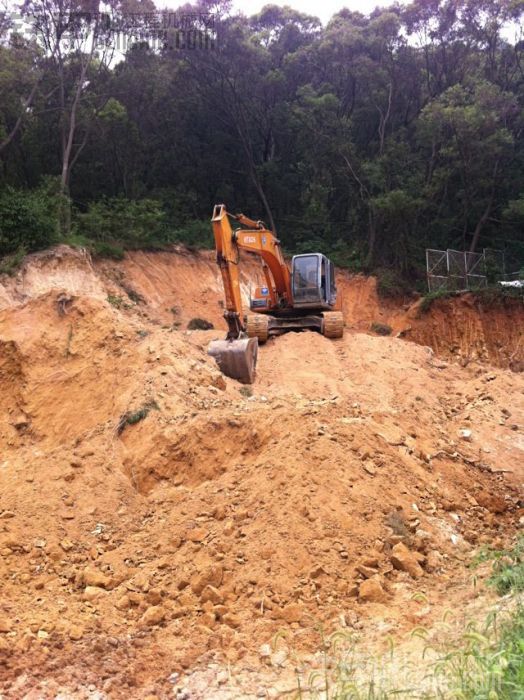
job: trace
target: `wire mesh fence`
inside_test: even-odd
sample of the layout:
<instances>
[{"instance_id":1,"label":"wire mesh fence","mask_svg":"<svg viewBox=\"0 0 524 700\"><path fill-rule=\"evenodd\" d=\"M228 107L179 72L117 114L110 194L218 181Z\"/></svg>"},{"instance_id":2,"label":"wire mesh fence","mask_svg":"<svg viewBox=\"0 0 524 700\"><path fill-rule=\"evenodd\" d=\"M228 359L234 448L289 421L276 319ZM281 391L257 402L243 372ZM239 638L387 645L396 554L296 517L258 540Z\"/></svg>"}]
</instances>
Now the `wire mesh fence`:
<instances>
[{"instance_id":1,"label":"wire mesh fence","mask_svg":"<svg viewBox=\"0 0 524 700\"><path fill-rule=\"evenodd\" d=\"M476 253L449 249L445 250L427 249L426 254L428 288L430 292L443 291L461 291L486 287L490 283L504 278L505 272L504 252L485 248L481 253Z\"/></svg>"},{"instance_id":2,"label":"wire mesh fence","mask_svg":"<svg viewBox=\"0 0 524 700\"><path fill-rule=\"evenodd\" d=\"M427 249L426 252L427 274L429 291L432 292L443 290L444 291L448 289L448 262L447 251L431 249Z\"/></svg>"}]
</instances>

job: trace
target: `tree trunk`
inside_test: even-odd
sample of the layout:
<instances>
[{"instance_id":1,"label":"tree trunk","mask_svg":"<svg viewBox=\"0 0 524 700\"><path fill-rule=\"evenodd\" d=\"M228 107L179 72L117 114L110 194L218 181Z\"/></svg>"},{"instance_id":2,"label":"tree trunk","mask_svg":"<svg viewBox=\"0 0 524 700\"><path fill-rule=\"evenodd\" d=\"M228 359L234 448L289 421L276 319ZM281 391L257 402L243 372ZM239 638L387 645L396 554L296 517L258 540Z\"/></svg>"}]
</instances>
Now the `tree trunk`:
<instances>
[{"instance_id":1,"label":"tree trunk","mask_svg":"<svg viewBox=\"0 0 524 700\"><path fill-rule=\"evenodd\" d=\"M385 115L377 105L377 108L380 116L379 129L378 127L379 137L379 152L381 156L383 154L385 138L385 134L387 125L390 115L392 102L393 85L394 84L390 83L388 93L388 103Z\"/></svg>"},{"instance_id":2,"label":"tree trunk","mask_svg":"<svg viewBox=\"0 0 524 700\"><path fill-rule=\"evenodd\" d=\"M490 198L486 207L481 217L478 221L474 231L472 240L469 252L474 253L477 247L479 238L482 231L490 215L492 208L494 198L494 194L492 191Z\"/></svg>"},{"instance_id":3,"label":"tree trunk","mask_svg":"<svg viewBox=\"0 0 524 700\"><path fill-rule=\"evenodd\" d=\"M368 250L365 262L365 265L368 269L372 265L374 257L376 237L376 222L373 209L371 205L372 204L368 204Z\"/></svg>"},{"instance_id":4,"label":"tree trunk","mask_svg":"<svg viewBox=\"0 0 524 700\"><path fill-rule=\"evenodd\" d=\"M498 171L499 161L497 160L494 164L492 186L490 196L486 207L475 228L469 252L474 253L477 247L481 232L489 218L493 207L495 191L495 183Z\"/></svg>"},{"instance_id":5,"label":"tree trunk","mask_svg":"<svg viewBox=\"0 0 524 700\"><path fill-rule=\"evenodd\" d=\"M9 133L0 143L0 153L10 144L20 128L24 117L27 110L31 105L39 85L40 79L35 83L27 99L24 101L22 110L16 121L16 122L13 128Z\"/></svg>"},{"instance_id":6,"label":"tree trunk","mask_svg":"<svg viewBox=\"0 0 524 700\"><path fill-rule=\"evenodd\" d=\"M252 150L252 144L248 132L247 123L242 111L242 107L238 101L237 110L231 114L233 120L242 144L247 159L251 179L260 198L264 207L268 220L269 227L276 237L277 231L271 209L257 172Z\"/></svg>"}]
</instances>

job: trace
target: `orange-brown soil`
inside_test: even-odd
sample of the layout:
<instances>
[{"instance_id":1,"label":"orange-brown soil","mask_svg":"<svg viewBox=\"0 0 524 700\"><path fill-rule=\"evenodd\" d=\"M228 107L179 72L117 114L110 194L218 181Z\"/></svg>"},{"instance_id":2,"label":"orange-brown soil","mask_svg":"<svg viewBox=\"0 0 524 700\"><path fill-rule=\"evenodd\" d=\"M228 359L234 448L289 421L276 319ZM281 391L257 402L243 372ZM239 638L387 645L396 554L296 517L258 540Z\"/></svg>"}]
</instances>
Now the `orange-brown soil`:
<instances>
[{"instance_id":1,"label":"orange-brown soil","mask_svg":"<svg viewBox=\"0 0 524 700\"><path fill-rule=\"evenodd\" d=\"M0 286L0 695L9 698L85 697L116 698L173 697L178 677L196 669L261 665L260 650L282 629L298 650L311 651L318 645L317 624L328 633L340 626L374 627L398 636L422 622L430 626L446 606L461 605L470 596L465 565L481 543L508 541L523 515L523 376L507 368L522 359L522 306L481 311L467 298L438 302L427 314L379 302L374 280L341 275L347 329L344 338L334 342L314 333L290 334L270 341L260 349L258 379L251 392L220 374L206 351L209 341L223 335L220 279L210 253L133 253L121 263L95 263L79 252L63 248L28 258L21 271ZM196 316L212 321L218 330L187 332L187 321ZM223 679L211 674L208 688L197 697L218 698ZM368 332L371 322L390 323L394 336L382 338ZM246 294L255 269L249 261L245 281ZM426 595L423 608L413 595L417 591Z\"/></svg>"}]
</instances>

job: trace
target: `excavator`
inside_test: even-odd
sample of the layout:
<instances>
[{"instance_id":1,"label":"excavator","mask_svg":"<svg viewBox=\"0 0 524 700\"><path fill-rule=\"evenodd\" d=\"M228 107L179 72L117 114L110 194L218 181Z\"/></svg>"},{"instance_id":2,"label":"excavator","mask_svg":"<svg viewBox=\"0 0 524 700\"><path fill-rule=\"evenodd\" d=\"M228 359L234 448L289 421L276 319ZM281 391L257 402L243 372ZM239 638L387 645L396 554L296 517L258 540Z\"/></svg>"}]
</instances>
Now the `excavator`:
<instances>
[{"instance_id":1,"label":"excavator","mask_svg":"<svg viewBox=\"0 0 524 700\"><path fill-rule=\"evenodd\" d=\"M225 295L225 317L228 327L226 339L211 342L207 352L214 357L222 373L246 384L254 383L259 343L264 344L269 337L291 331L314 330L329 338L340 338L343 334L344 322L340 297L337 293L334 264L320 252L296 255L292 258L290 271L282 253L280 242L272 231L267 229L262 221L255 221L244 215L228 213L224 204L217 204L214 208L211 220L216 247L217 263L221 273ZM245 250L260 256L265 284L256 287L250 299L250 313L243 315L240 281L240 250ZM241 227L233 231L230 220L238 222Z\"/></svg>"}]
</instances>

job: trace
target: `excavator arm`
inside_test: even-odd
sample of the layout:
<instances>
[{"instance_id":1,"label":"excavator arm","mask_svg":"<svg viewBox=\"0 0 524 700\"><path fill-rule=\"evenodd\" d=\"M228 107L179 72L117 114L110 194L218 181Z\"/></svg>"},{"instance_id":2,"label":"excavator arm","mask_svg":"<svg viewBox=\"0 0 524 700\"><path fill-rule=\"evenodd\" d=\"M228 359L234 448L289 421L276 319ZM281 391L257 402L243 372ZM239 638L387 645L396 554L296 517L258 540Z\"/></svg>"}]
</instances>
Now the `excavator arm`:
<instances>
[{"instance_id":1,"label":"excavator arm","mask_svg":"<svg viewBox=\"0 0 524 700\"><path fill-rule=\"evenodd\" d=\"M227 339L232 340L239 337L244 329L242 314L242 305L239 270L239 252L238 247L234 241L234 235L224 205L215 205L213 213L212 224L216 250L217 261L221 274L225 295L226 309L224 315L228 324L228 332Z\"/></svg>"},{"instance_id":2,"label":"excavator arm","mask_svg":"<svg viewBox=\"0 0 524 700\"><path fill-rule=\"evenodd\" d=\"M214 207L212 222L218 264L221 272L226 301L225 317L228 324L228 341L237 338L246 330L244 325L240 284L239 265L239 250L244 249L260 256L272 306L282 308L292 305L291 277L280 247L280 243L271 231L267 230L261 221L255 221L242 214L232 215L227 213L225 205L221 204ZM229 219L237 220L245 228L233 232Z\"/></svg>"},{"instance_id":3,"label":"excavator arm","mask_svg":"<svg viewBox=\"0 0 524 700\"><path fill-rule=\"evenodd\" d=\"M254 381L259 339L247 336L243 313L239 269L240 248L260 255L272 308L284 308L292 304L291 285L291 277L280 248L280 243L273 233L265 228L261 221L255 221L242 214L229 215L224 204L214 206L212 221L218 265L220 269L225 295L226 308L224 314L228 327L227 339L212 342L207 352L214 357L223 373L244 383L250 383ZM244 228L233 231L229 218L238 221Z\"/></svg>"}]
</instances>

